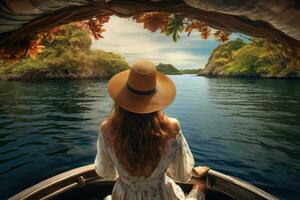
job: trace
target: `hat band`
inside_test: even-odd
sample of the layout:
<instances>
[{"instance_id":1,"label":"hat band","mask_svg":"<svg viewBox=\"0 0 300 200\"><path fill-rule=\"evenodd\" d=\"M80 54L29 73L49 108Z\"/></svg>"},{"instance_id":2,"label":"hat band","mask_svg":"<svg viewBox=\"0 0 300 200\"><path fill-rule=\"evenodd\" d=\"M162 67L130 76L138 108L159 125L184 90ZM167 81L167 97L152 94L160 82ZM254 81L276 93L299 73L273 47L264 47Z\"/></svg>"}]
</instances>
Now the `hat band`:
<instances>
[{"instance_id":1,"label":"hat band","mask_svg":"<svg viewBox=\"0 0 300 200\"><path fill-rule=\"evenodd\" d=\"M136 95L148 95L152 94L156 92L157 88L152 88L154 89L144 91L138 90L137 90L133 88L127 83L127 87L128 91Z\"/></svg>"}]
</instances>

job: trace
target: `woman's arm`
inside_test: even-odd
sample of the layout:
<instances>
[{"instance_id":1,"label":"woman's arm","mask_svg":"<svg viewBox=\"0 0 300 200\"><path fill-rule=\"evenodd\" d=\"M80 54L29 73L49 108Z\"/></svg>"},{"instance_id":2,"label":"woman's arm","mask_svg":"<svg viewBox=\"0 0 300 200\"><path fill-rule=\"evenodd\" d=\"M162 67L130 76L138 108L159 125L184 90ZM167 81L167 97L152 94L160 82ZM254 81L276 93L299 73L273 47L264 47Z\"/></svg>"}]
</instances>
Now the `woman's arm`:
<instances>
[{"instance_id":1,"label":"woman's arm","mask_svg":"<svg viewBox=\"0 0 300 200\"><path fill-rule=\"evenodd\" d=\"M174 153L173 158L168 168L167 173L170 177L177 181L179 181L186 182L190 180L192 176L192 171L194 167L194 159L186 140L181 130L181 128L178 120L174 118L170 118L170 120L173 124L175 128L176 126L178 130L178 134L176 137L173 148L175 148L175 152Z\"/></svg>"},{"instance_id":2,"label":"woman's arm","mask_svg":"<svg viewBox=\"0 0 300 200\"><path fill-rule=\"evenodd\" d=\"M117 177L118 175L118 173L114 163L111 158L109 154L108 147L107 147L105 139L102 132L104 129L102 128L103 122L102 124L98 134L97 147L97 154L95 160L95 170L98 175L103 178L111 178L113 179Z\"/></svg>"}]
</instances>

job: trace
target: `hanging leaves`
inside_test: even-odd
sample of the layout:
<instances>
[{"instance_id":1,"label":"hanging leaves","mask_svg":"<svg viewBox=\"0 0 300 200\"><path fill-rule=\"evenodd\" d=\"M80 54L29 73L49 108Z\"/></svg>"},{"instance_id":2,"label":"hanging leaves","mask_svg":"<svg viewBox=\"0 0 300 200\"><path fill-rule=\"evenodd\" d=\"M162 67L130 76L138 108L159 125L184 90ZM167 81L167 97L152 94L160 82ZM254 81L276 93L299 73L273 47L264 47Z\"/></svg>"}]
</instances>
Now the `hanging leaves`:
<instances>
[{"instance_id":1,"label":"hanging leaves","mask_svg":"<svg viewBox=\"0 0 300 200\"><path fill-rule=\"evenodd\" d=\"M188 37L194 29L195 29L200 32L201 32L202 28L206 26L207 26L207 25L201 22L200 22L196 21L198 22L193 22L186 26L185 31L186 32L188 32Z\"/></svg>"},{"instance_id":2,"label":"hanging leaves","mask_svg":"<svg viewBox=\"0 0 300 200\"><path fill-rule=\"evenodd\" d=\"M133 16L133 20L137 22L138 23L143 23L144 25L144 29L146 29L150 31L151 32L156 32L159 28L161 33L162 33L166 31L169 17L170 14L169 13L161 12L150 12L148 13L140 14Z\"/></svg>"},{"instance_id":3,"label":"hanging leaves","mask_svg":"<svg viewBox=\"0 0 300 200\"><path fill-rule=\"evenodd\" d=\"M27 50L21 47L16 47L14 48L7 49L1 48L0 51L0 59L6 62L7 63L12 64L18 61L26 55L25 51Z\"/></svg>"},{"instance_id":4,"label":"hanging leaves","mask_svg":"<svg viewBox=\"0 0 300 200\"><path fill-rule=\"evenodd\" d=\"M188 32L188 36L195 28L199 33L200 31L200 37L203 39L209 39L207 38L211 35L212 29L208 26L202 22L196 21L195 23L195 21L186 27L185 31ZM229 40L230 33L228 32L218 30L213 33L213 34L217 41L224 42L228 40Z\"/></svg>"},{"instance_id":5,"label":"hanging leaves","mask_svg":"<svg viewBox=\"0 0 300 200\"><path fill-rule=\"evenodd\" d=\"M202 39L208 39L212 32L217 41L224 42L229 39L230 33L228 32L218 30L214 32L211 28L204 23L200 21L193 19L189 19L184 16L180 14L172 14L164 12L148 12L134 15L133 20L138 23L143 23L143 27L151 32L155 32L160 30L160 32L172 37L173 41L177 42L180 38L180 33L184 31L188 33L188 37L194 29L199 32ZM50 30L46 32L39 33L33 36L33 38L28 40L26 45L21 46L17 45L13 48L7 49L0 47L0 59L4 60L15 61L20 59L27 55L33 58L35 58L38 54L42 52L44 48L43 43L46 39L49 42L53 41L55 34L59 32L63 28L60 26ZM72 23L82 30L85 30L97 40L103 37L104 28L104 24L108 22L112 13L106 13L100 16L94 17L88 20Z\"/></svg>"},{"instance_id":6,"label":"hanging leaves","mask_svg":"<svg viewBox=\"0 0 300 200\"><path fill-rule=\"evenodd\" d=\"M105 29L103 28L104 24L108 22L110 18L111 14L105 14L107 15L103 15L92 18L87 21L86 20L84 21L74 22L73 24L79 28L80 29L86 31L91 35L97 40L98 40L104 37L103 36L102 33L105 32Z\"/></svg>"},{"instance_id":7,"label":"hanging leaves","mask_svg":"<svg viewBox=\"0 0 300 200\"><path fill-rule=\"evenodd\" d=\"M54 35L60 31L62 30L62 26L57 26L59 27L56 27L50 30L47 35L46 38L48 42L52 42L54 38Z\"/></svg>"},{"instance_id":8,"label":"hanging leaves","mask_svg":"<svg viewBox=\"0 0 300 200\"><path fill-rule=\"evenodd\" d=\"M169 18L169 20L167 26L166 34L167 36L172 35L172 38L174 42L177 42L180 37L179 34L181 32L184 30L184 25L183 20L184 18L180 15L176 14Z\"/></svg>"},{"instance_id":9,"label":"hanging leaves","mask_svg":"<svg viewBox=\"0 0 300 200\"><path fill-rule=\"evenodd\" d=\"M189 36L194 29L199 32L201 38L205 40L209 38L213 31L208 25L200 21L196 20L191 20L187 18L180 14L171 14L163 12L147 12L149 13L144 13L133 16L133 20L138 23L144 23L144 29L150 30L148 31L152 32L156 32L160 28L160 32L172 37L173 41L177 42L180 38L180 33L183 31L187 32ZM222 31L215 31L214 35L217 41L224 42L229 39L230 33Z\"/></svg>"},{"instance_id":10,"label":"hanging leaves","mask_svg":"<svg viewBox=\"0 0 300 200\"><path fill-rule=\"evenodd\" d=\"M1 49L0 47L0 59L10 63L15 62L19 60L25 56L29 56L34 59L38 54L42 52L45 47L44 44L43 46L44 41L52 42L54 38L55 34L62 30L62 26L58 26L46 32L42 32L37 34L32 38L28 44L29 44L26 49L26 47L17 47L17 46L13 49ZM74 23L80 29L88 31L91 35L93 35L95 39L98 39L103 38L102 33L106 30L103 28L103 24L109 21L110 17L110 15L103 15L91 19L87 21L78 22Z\"/></svg>"},{"instance_id":11,"label":"hanging leaves","mask_svg":"<svg viewBox=\"0 0 300 200\"><path fill-rule=\"evenodd\" d=\"M89 29L91 33L94 37L97 40L101 38L103 38L102 33L106 30L103 27L104 23L108 22L110 18L110 16L109 15L106 15L102 16L90 19L88 22Z\"/></svg>"},{"instance_id":12,"label":"hanging leaves","mask_svg":"<svg viewBox=\"0 0 300 200\"><path fill-rule=\"evenodd\" d=\"M82 30L90 32L89 29L88 21L84 20L86 21L83 21L73 22L73 25L77 27Z\"/></svg>"},{"instance_id":13,"label":"hanging leaves","mask_svg":"<svg viewBox=\"0 0 300 200\"><path fill-rule=\"evenodd\" d=\"M214 35L217 41L224 42L228 40L229 40L230 33L228 32L218 30L218 31L215 32Z\"/></svg>"},{"instance_id":14,"label":"hanging leaves","mask_svg":"<svg viewBox=\"0 0 300 200\"><path fill-rule=\"evenodd\" d=\"M201 38L205 40L208 39L209 35L210 37L211 30L208 26L204 26L201 30L200 32Z\"/></svg>"},{"instance_id":15,"label":"hanging leaves","mask_svg":"<svg viewBox=\"0 0 300 200\"><path fill-rule=\"evenodd\" d=\"M53 41L54 34L60 31L62 27L63 26L58 26L46 32L42 32L35 35L33 38L29 39L27 38L25 44L24 42L24 46L16 45L9 49L1 49L0 47L0 59L8 63L14 63L26 56L30 56L32 58L36 58L37 55L42 52L45 47L41 44L46 40L49 42Z\"/></svg>"},{"instance_id":16,"label":"hanging leaves","mask_svg":"<svg viewBox=\"0 0 300 200\"><path fill-rule=\"evenodd\" d=\"M30 44L26 54L27 55L34 59L35 59L38 54L43 52L43 50L45 47L46 46L42 45L45 40L49 41L47 42L52 42L55 34L62 30L62 26L59 26L52 29L51 29L47 32L42 32L37 34L35 38L30 41Z\"/></svg>"},{"instance_id":17,"label":"hanging leaves","mask_svg":"<svg viewBox=\"0 0 300 200\"><path fill-rule=\"evenodd\" d=\"M41 43L41 40L33 40L35 41L31 41L30 47L27 52L27 55L34 59L35 59L38 54L42 52L45 47L45 45L44 47Z\"/></svg>"}]
</instances>

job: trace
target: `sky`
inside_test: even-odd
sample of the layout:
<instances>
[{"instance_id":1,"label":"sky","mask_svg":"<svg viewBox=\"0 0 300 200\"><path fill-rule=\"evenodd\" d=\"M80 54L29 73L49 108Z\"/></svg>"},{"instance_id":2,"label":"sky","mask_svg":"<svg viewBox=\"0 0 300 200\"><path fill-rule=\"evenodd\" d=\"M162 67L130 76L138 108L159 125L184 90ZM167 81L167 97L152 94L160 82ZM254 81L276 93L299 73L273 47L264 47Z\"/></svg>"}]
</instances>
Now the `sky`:
<instances>
[{"instance_id":1,"label":"sky","mask_svg":"<svg viewBox=\"0 0 300 200\"><path fill-rule=\"evenodd\" d=\"M206 40L202 40L197 32L195 30L188 38L187 33L183 33L179 41L174 43L171 38L159 32L153 33L143 28L143 24L133 22L129 19L116 17L114 16L103 26L106 31L102 34L104 38L92 41L92 49L101 49L108 51L119 53L126 59L129 64L131 64L140 59L146 59L150 60L156 64L160 63L171 64L180 69L204 68L213 49L218 46L219 43L212 37Z\"/></svg>"}]
</instances>

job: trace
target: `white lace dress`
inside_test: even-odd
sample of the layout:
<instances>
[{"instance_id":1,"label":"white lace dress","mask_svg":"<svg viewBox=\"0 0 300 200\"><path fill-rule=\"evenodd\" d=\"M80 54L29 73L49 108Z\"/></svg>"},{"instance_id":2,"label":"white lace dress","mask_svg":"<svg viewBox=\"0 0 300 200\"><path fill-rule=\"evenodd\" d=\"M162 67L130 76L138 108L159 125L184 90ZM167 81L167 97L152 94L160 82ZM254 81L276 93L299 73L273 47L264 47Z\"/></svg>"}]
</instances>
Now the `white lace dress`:
<instances>
[{"instance_id":1,"label":"white lace dress","mask_svg":"<svg viewBox=\"0 0 300 200\"><path fill-rule=\"evenodd\" d=\"M186 182L190 180L191 176L191 172L194 166L194 158L188 146L185 138L181 131L180 132L175 139L170 140L167 152L165 156L161 158L158 164L150 176L146 177L142 176L132 176L122 167L113 151L107 146L100 131L97 143L97 153L95 161L95 169L97 174L101 177L106 178L117 179L113 189L112 194L105 199L122 200L159 200L163 199L170 200L182 200L186 199L195 200L204 200L205 198L203 192L195 192L193 189L186 197L181 189L173 180Z\"/></svg>"}]
</instances>

